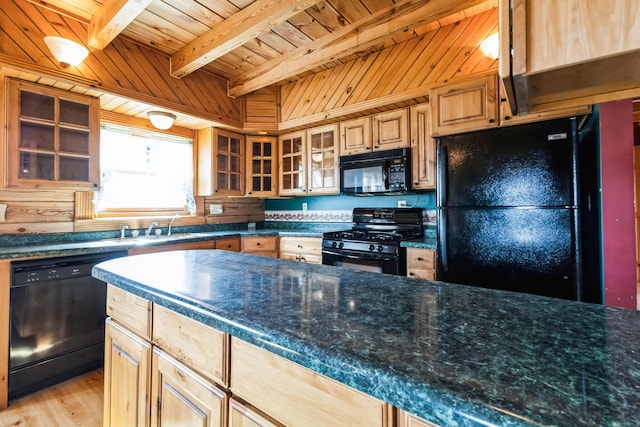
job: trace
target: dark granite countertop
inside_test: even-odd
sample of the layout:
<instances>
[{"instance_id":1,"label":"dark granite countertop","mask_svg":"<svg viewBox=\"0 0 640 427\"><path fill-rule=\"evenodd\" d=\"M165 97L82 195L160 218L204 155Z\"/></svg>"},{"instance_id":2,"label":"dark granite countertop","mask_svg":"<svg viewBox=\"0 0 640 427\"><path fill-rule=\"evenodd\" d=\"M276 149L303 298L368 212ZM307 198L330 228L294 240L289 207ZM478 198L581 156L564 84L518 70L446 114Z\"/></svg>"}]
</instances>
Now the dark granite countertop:
<instances>
[{"instance_id":1,"label":"dark granite countertop","mask_svg":"<svg viewBox=\"0 0 640 427\"><path fill-rule=\"evenodd\" d=\"M114 238L98 238L90 240L77 240L67 241L62 237L53 236L50 241L42 239L34 241L24 240L20 237L16 237L16 244L0 246L0 259L18 259L35 257L60 256L101 253L124 250L140 247L165 245L212 240L224 238L243 236L284 236L307 237L322 237L323 230L307 229L262 229L248 230L231 230L200 232L174 233L171 237L166 235L134 238L128 237L124 239Z\"/></svg>"},{"instance_id":2,"label":"dark granite countertop","mask_svg":"<svg viewBox=\"0 0 640 427\"><path fill-rule=\"evenodd\" d=\"M536 296L372 273L213 250L169 252L122 258L101 263L94 268L94 276L254 344L442 426L638 426L640 410L640 312Z\"/></svg>"}]
</instances>

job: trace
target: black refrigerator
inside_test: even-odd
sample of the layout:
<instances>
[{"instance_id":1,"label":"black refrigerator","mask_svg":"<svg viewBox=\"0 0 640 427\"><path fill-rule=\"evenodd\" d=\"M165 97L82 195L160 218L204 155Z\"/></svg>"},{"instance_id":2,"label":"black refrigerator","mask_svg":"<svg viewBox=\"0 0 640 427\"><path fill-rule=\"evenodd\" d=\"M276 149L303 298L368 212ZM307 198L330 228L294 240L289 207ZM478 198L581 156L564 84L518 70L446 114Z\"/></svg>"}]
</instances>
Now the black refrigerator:
<instances>
[{"instance_id":1,"label":"black refrigerator","mask_svg":"<svg viewBox=\"0 0 640 427\"><path fill-rule=\"evenodd\" d=\"M597 132L585 130L584 135L580 135L577 118L569 118L441 137L437 141L438 184L437 189L438 227L437 262L437 280L500 289L574 300L602 303L598 258L598 225ZM585 181L585 188L580 188L580 181ZM581 205L589 206L581 211Z\"/></svg>"}]
</instances>

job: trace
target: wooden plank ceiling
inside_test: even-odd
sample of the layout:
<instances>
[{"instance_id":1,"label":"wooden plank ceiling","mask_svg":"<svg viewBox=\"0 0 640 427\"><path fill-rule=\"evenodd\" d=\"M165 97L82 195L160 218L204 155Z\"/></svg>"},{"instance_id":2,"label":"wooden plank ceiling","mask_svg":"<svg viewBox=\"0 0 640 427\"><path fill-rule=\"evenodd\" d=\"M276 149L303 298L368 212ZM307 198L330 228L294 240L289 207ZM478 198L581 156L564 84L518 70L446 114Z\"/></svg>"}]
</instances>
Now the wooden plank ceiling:
<instances>
[{"instance_id":1,"label":"wooden plank ceiling","mask_svg":"<svg viewBox=\"0 0 640 427\"><path fill-rule=\"evenodd\" d=\"M180 79L201 68L214 73L228 81L228 94L236 97L273 85L285 85L398 45L437 29L479 14L497 6L496 0L207 0L26 0L38 6L60 14L87 27L88 40L78 40L93 51L105 49L116 40L123 38L170 56L170 74ZM102 102L104 109L120 110L116 96ZM178 123L188 127L197 127L203 123L181 116ZM130 105L128 109L135 112L136 108ZM124 104L132 101L121 99Z\"/></svg>"}]
</instances>

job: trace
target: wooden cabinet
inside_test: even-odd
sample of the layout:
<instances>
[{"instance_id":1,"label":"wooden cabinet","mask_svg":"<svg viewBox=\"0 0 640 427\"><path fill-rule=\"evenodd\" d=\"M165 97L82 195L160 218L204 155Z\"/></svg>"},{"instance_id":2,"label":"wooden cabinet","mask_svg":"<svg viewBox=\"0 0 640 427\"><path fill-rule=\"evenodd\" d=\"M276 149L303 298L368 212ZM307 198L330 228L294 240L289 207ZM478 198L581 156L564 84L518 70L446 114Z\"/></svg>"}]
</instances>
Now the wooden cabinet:
<instances>
[{"instance_id":1,"label":"wooden cabinet","mask_svg":"<svg viewBox=\"0 0 640 427\"><path fill-rule=\"evenodd\" d=\"M338 126L335 124L325 126L317 127L307 130L307 142L308 146L307 163L309 172L307 190L310 195L317 194L335 194L339 193L338 144Z\"/></svg>"},{"instance_id":2,"label":"wooden cabinet","mask_svg":"<svg viewBox=\"0 0 640 427\"><path fill-rule=\"evenodd\" d=\"M151 344L135 335L111 319L107 319L105 327L104 395L104 427L135 426L142 427L149 426L150 406L149 398L150 386Z\"/></svg>"},{"instance_id":3,"label":"wooden cabinet","mask_svg":"<svg viewBox=\"0 0 640 427\"><path fill-rule=\"evenodd\" d=\"M438 425L425 420L414 415L410 414L406 411L398 410L397 416L397 420L396 427L439 427Z\"/></svg>"},{"instance_id":4,"label":"wooden cabinet","mask_svg":"<svg viewBox=\"0 0 640 427\"><path fill-rule=\"evenodd\" d=\"M90 189L97 188L100 179L99 164L99 115L100 103L98 99L32 83L9 79L7 87L8 92L7 125L7 185L12 186L72 188L77 189Z\"/></svg>"},{"instance_id":5,"label":"wooden cabinet","mask_svg":"<svg viewBox=\"0 0 640 427\"><path fill-rule=\"evenodd\" d=\"M372 116L373 134L373 151L407 147L410 145L409 136L409 124L408 109L405 108L376 114Z\"/></svg>"},{"instance_id":6,"label":"wooden cabinet","mask_svg":"<svg viewBox=\"0 0 640 427\"><path fill-rule=\"evenodd\" d=\"M407 147L410 145L409 134L409 124L408 109L400 109L376 114L372 116L363 117L340 122L340 155L348 155L396 148Z\"/></svg>"},{"instance_id":7,"label":"wooden cabinet","mask_svg":"<svg viewBox=\"0 0 640 427\"><path fill-rule=\"evenodd\" d=\"M297 426L311 425L334 426L341 425L374 427L375 426L390 426L389 415L391 409L387 404L316 373L265 350L232 337L231 344L231 389L233 393L284 425Z\"/></svg>"},{"instance_id":8,"label":"wooden cabinet","mask_svg":"<svg viewBox=\"0 0 640 427\"><path fill-rule=\"evenodd\" d=\"M242 237L242 252L247 253L275 258L278 258L278 236L260 236L258 237Z\"/></svg>"},{"instance_id":9,"label":"wooden cabinet","mask_svg":"<svg viewBox=\"0 0 640 427\"><path fill-rule=\"evenodd\" d=\"M592 112L592 107L589 105L557 109L546 111L533 112L525 115L516 115L512 108L508 98L506 94L506 90L501 80L499 85L500 91L500 126L506 126L515 125L559 118L588 114Z\"/></svg>"},{"instance_id":10,"label":"wooden cabinet","mask_svg":"<svg viewBox=\"0 0 640 427\"><path fill-rule=\"evenodd\" d=\"M430 98L432 122L432 135L436 136L466 132L474 130L484 129L498 126L498 106L497 77L494 73L485 76L434 88L430 90Z\"/></svg>"},{"instance_id":11,"label":"wooden cabinet","mask_svg":"<svg viewBox=\"0 0 640 427\"><path fill-rule=\"evenodd\" d=\"M215 241L201 241L199 242L188 242L176 244L160 245L148 247L143 247L133 248L128 250L128 255L136 255L150 253L170 251L181 250L209 249L215 249Z\"/></svg>"},{"instance_id":12,"label":"wooden cabinet","mask_svg":"<svg viewBox=\"0 0 640 427\"><path fill-rule=\"evenodd\" d=\"M283 425L268 417L249 405L236 399L231 399L229 406L229 427L284 427Z\"/></svg>"},{"instance_id":13,"label":"wooden cabinet","mask_svg":"<svg viewBox=\"0 0 640 427\"><path fill-rule=\"evenodd\" d=\"M436 145L435 141L431 136L431 127L430 104L419 104L410 108L411 119L412 185L412 190L436 189Z\"/></svg>"},{"instance_id":14,"label":"wooden cabinet","mask_svg":"<svg viewBox=\"0 0 640 427\"><path fill-rule=\"evenodd\" d=\"M147 340L151 341L151 328L152 316L151 318L152 307L151 302L123 290L112 285L107 285L107 298L106 309L107 315L119 320L118 322L141 337Z\"/></svg>"},{"instance_id":15,"label":"wooden cabinet","mask_svg":"<svg viewBox=\"0 0 640 427\"><path fill-rule=\"evenodd\" d=\"M283 259L288 259L317 264L322 264L322 238L318 237L289 237L285 236L280 238L279 251L279 257Z\"/></svg>"},{"instance_id":16,"label":"wooden cabinet","mask_svg":"<svg viewBox=\"0 0 640 427\"><path fill-rule=\"evenodd\" d=\"M198 167L197 195L244 195L244 165L245 139L244 135L216 128L206 128L198 131L197 143Z\"/></svg>"},{"instance_id":17,"label":"wooden cabinet","mask_svg":"<svg viewBox=\"0 0 640 427\"><path fill-rule=\"evenodd\" d=\"M153 310L153 343L176 359L196 370L202 375L222 385L228 385L228 335L166 308L156 304Z\"/></svg>"},{"instance_id":18,"label":"wooden cabinet","mask_svg":"<svg viewBox=\"0 0 640 427\"><path fill-rule=\"evenodd\" d=\"M373 146L371 136L371 116L357 118L340 122L340 155L349 155L373 151Z\"/></svg>"},{"instance_id":19,"label":"wooden cabinet","mask_svg":"<svg viewBox=\"0 0 640 427\"><path fill-rule=\"evenodd\" d=\"M278 151L279 163L279 196L305 194L307 186L306 181L306 135L304 131L280 135Z\"/></svg>"},{"instance_id":20,"label":"wooden cabinet","mask_svg":"<svg viewBox=\"0 0 640 427\"><path fill-rule=\"evenodd\" d=\"M246 194L250 196L259 197L275 197L277 193L277 138L264 136L246 136L247 143L246 154L247 159L246 166Z\"/></svg>"},{"instance_id":21,"label":"wooden cabinet","mask_svg":"<svg viewBox=\"0 0 640 427\"><path fill-rule=\"evenodd\" d=\"M228 238L220 239L215 241L215 249L225 250L230 251L236 252L240 252L241 245L240 238L236 237L237 238Z\"/></svg>"},{"instance_id":22,"label":"wooden cabinet","mask_svg":"<svg viewBox=\"0 0 640 427\"><path fill-rule=\"evenodd\" d=\"M224 390L207 381L195 372L155 347L153 353L153 366L151 400L154 404L151 411L151 425L159 427L180 426L227 427L227 395Z\"/></svg>"},{"instance_id":23,"label":"wooden cabinet","mask_svg":"<svg viewBox=\"0 0 640 427\"><path fill-rule=\"evenodd\" d=\"M435 266L436 255L434 250L418 248L407 248L407 276L417 278L429 280L436 280L436 264Z\"/></svg>"},{"instance_id":24,"label":"wooden cabinet","mask_svg":"<svg viewBox=\"0 0 640 427\"><path fill-rule=\"evenodd\" d=\"M335 194L339 193L338 146L338 126L334 124L309 129L305 132L298 132L280 136L279 144L279 195L324 194Z\"/></svg>"},{"instance_id":25,"label":"wooden cabinet","mask_svg":"<svg viewBox=\"0 0 640 427\"><path fill-rule=\"evenodd\" d=\"M521 114L630 98L640 96L640 79L637 72L640 61L640 12L637 0L609 0L606 4L581 0L499 0L500 51L499 72L505 83L510 104Z\"/></svg>"}]
</instances>

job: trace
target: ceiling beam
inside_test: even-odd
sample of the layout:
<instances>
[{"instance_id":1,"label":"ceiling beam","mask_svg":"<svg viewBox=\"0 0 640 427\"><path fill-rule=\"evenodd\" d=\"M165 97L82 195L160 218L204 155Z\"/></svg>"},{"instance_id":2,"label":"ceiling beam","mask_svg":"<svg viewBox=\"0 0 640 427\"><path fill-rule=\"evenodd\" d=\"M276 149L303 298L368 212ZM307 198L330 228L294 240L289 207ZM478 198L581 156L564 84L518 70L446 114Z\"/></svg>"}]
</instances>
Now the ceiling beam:
<instances>
[{"instance_id":1,"label":"ceiling beam","mask_svg":"<svg viewBox=\"0 0 640 427\"><path fill-rule=\"evenodd\" d=\"M198 69L262 34L269 31L279 24L319 2L321 0L257 0L225 20L183 47L171 57L171 75L180 78Z\"/></svg>"},{"instance_id":2,"label":"ceiling beam","mask_svg":"<svg viewBox=\"0 0 640 427\"><path fill-rule=\"evenodd\" d=\"M150 4L152 0L105 0L104 2L90 21L88 29L88 43L91 47L102 50L117 36Z\"/></svg>"},{"instance_id":3,"label":"ceiling beam","mask_svg":"<svg viewBox=\"0 0 640 427\"><path fill-rule=\"evenodd\" d=\"M426 2L422 0L404 0L398 2L393 6L370 15L343 27L312 42L255 67L230 79L228 94L234 97L244 95L340 58L362 51L393 36L441 19L481 3L487 0L433 0Z\"/></svg>"}]
</instances>

